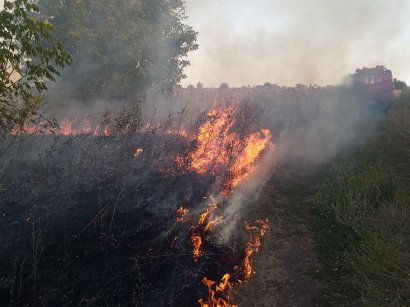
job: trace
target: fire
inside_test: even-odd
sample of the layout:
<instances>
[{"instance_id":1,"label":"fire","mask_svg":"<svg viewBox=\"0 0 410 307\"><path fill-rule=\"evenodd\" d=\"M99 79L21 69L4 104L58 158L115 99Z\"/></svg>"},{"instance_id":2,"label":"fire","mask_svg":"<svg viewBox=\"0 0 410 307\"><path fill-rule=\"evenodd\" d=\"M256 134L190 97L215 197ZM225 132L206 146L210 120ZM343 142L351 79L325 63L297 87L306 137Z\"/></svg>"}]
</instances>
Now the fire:
<instances>
[{"instance_id":1,"label":"fire","mask_svg":"<svg viewBox=\"0 0 410 307\"><path fill-rule=\"evenodd\" d=\"M66 136L72 135L76 134L75 131L72 126L74 121L70 121L66 119L64 119L60 125L59 130L60 134Z\"/></svg>"},{"instance_id":2,"label":"fire","mask_svg":"<svg viewBox=\"0 0 410 307\"><path fill-rule=\"evenodd\" d=\"M199 219L198 224L199 225L203 224L204 222L211 213L218 207L216 203L213 203L207 208L206 212L205 212L201 215Z\"/></svg>"},{"instance_id":3,"label":"fire","mask_svg":"<svg viewBox=\"0 0 410 307\"><path fill-rule=\"evenodd\" d=\"M204 231L208 231L216 222L222 219L222 217L217 217L213 220L209 220L207 224L204 226L205 222L210 216L219 206L215 203L211 203L204 213L200 215L199 219L197 224L192 227L191 238L191 243L193 247L192 253L195 262L202 254L201 248L202 244L202 239L201 235Z\"/></svg>"},{"instance_id":4,"label":"fire","mask_svg":"<svg viewBox=\"0 0 410 307\"><path fill-rule=\"evenodd\" d=\"M225 184L223 192L224 194L228 194L232 189L236 187L247 178L248 178L254 173L255 165L255 161L257 161L261 154L263 150L269 146L273 146L274 145L270 142L271 136L270 130L264 129L259 132L253 134L246 138L245 142L245 146L233 165L230 169L231 176L230 177Z\"/></svg>"},{"instance_id":5,"label":"fire","mask_svg":"<svg viewBox=\"0 0 410 307\"><path fill-rule=\"evenodd\" d=\"M230 282L231 274L226 273L222 278L220 283L217 285L215 281L209 280L205 277L202 279L202 283L208 288L208 296L206 301L199 299L198 302L201 307L234 307L238 306L230 303L231 299L228 289L229 291L234 285Z\"/></svg>"},{"instance_id":6,"label":"fire","mask_svg":"<svg viewBox=\"0 0 410 307\"><path fill-rule=\"evenodd\" d=\"M134 157L136 158L140 156L143 152L143 149L141 148L137 148L134 153Z\"/></svg>"},{"instance_id":7,"label":"fire","mask_svg":"<svg viewBox=\"0 0 410 307\"><path fill-rule=\"evenodd\" d=\"M214 106L208 113L209 120L200 127L198 135L196 139L197 147L189 156L192 161L192 168L200 174L205 174L209 172L214 172L215 168L221 165L225 165L228 161L228 153L223 149L235 141L235 137L226 133L233 125L234 121L231 119L235 110L232 106L225 109L219 110Z\"/></svg>"},{"instance_id":8,"label":"fire","mask_svg":"<svg viewBox=\"0 0 410 307\"><path fill-rule=\"evenodd\" d=\"M249 222L245 221L245 230L256 232L254 234L250 233L250 238L246 245L245 253L245 257L243 265L244 281L248 281L254 272L252 268L251 257L254 252L258 252L259 248L261 244L261 239L269 228L268 221L256 220L258 221L254 222L260 226L249 226Z\"/></svg>"},{"instance_id":9,"label":"fire","mask_svg":"<svg viewBox=\"0 0 410 307\"><path fill-rule=\"evenodd\" d=\"M250 238L246 245L245 252L245 257L241 266L235 267L236 274L232 275L226 272L221 279L221 281L218 285L215 281L210 280L205 277L203 278L202 283L207 287L208 293L207 300L199 299L198 302L201 307L232 307L237 305L232 304L232 298L230 294L230 291L236 283L241 283L249 281L250 277L254 272L251 259L252 255L256 252L258 252L261 244L261 239L269 229L268 221L256 220L255 222L255 226L250 226L246 220L245 223L245 228L249 233ZM243 281L237 277L233 277L236 275L239 276L243 276Z\"/></svg>"},{"instance_id":10,"label":"fire","mask_svg":"<svg viewBox=\"0 0 410 307\"><path fill-rule=\"evenodd\" d=\"M265 129L242 136L235 131L236 120L235 115L236 108L232 106L221 108L214 106L208 113L208 120L198 128L198 134L195 138L195 149L188 153L188 159L191 169L202 175L208 174L221 178L217 183L217 189L222 199L227 199L240 184L255 174L257 164L267 148L274 150L274 146L271 141L271 134L269 130ZM234 268L236 274L225 273L219 283L204 277L202 282L208 289L208 298L197 300L201 307L236 306L231 303L230 290L236 283L247 282L254 272L252 265L252 256L260 249L261 239L269 228L267 221L257 220L254 226L250 226L246 220L245 228L249 235L249 239L245 247L242 264ZM199 257L203 255L202 246L205 236L215 225L223 220L223 216L214 215L219 205L212 197L212 202L205 211L199 216L197 224L192 227L191 240L194 261L198 261ZM177 157L175 161L184 161L182 157Z\"/></svg>"},{"instance_id":11,"label":"fire","mask_svg":"<svg viewBox=\"0 0 410 307\"><path fill-rule=\"evenodd\" d=\"M223 216L218 216L220 217L216 217L215 219L209 221L206 225L204 229L206 231L210 230L215 224L223 219Z\"/></svg>"},{"instance_id":12,"label":"fire","mask_svg":"<svg viewBox=\"0 0 410 307\"><path fill-rule=\"evenodd\" d=\"M109 127L105 127L102 129L102 133L100 133L104 136L109 136L111 135L111 131L110 131Z\"/></svg>"},{"instance_id":13,"label":"fire","mask_svg":"<svg viewBox=\"0 0 410 307\"><path fill-rule=\"evenodd\" d=\"M185 208L181 206L181 207L177 209L177 222L182 222L185 218L186 214L187 215L189 211L189 209Z\"/></svg>"},{"instance_id":14,"label":"fire","mask_svg":"<svg viewBox=\"0 0 410 307\"><path fill-rule=\"evenodd\" d=\"M41 134L46 135L50 135L54 134L64 136L84 135L105 136L109 136L112 134L110 128L108 127L101 128L99 124L93 131L93 129L88 114L82 119L70 119L66 118L62 120L58 123L57 127L51 127L47 121L43 121L38 123L34 126L26 125L19 127L14 128L10 133L12 135L24 135L22 134L36 135Z\"/></svg>"},{"instance_id":15,"label":"fire","mask_svg":"<svg viewBox=\"0 0 410 307\"><path fill-rule=\"evenodd\" d=\"M194 261L197 261L198 259L202 254L201 247L202 243L202 239L201 236L197 235L192 235L191 237L191 241L193 248L193 252L192 250Z\"/></svg>"},{"instance_id":16,"label":"fire","mask_svg":"<svg viewBox=\"0 0 410 307\"><path fill-rule=\"evenodd\" d=\"M160 130L162 134L177 135L195 143L194 149L183 156L172 157L178 170L185 171L189 169L201 175L210 175L216 178L212 191L218 195L215 199L211 196L208 207L195 219L189 219L194 223L190 231L190 243L193 261L197 262L204 253L209 233L223 223L224 216L217 214L219 206L229 199L235 189L256 173L257 166L266 150L275 148L271 141L271 132L265 128L259 131L253 130L247 134L237 128L237 108L233 106L220 107L212 106L207 115L207 119L198 129L198 135L193 135L191 130L181 127L176 131L148 124L141 131ZM267 221L257 220L252 227L245 220L245 228L249 235L249 239L243 251L243 259L240 264L223 275L219 282L208 279L204 277L201 283L207 287L208 293L207 298L198 300L199 305L203 307L224 307L233 306L230 291L235 284L249 281L254 271L252 267L252 257L259 249L261 245L261 239L266 233L269 228ZM64 119L56 130L57 134L68 136L82 134L100 136L109 136L118 132L116 127L102 123L94 127L87 116L81 121ZM183 222L190 211L181 205L176 211L176 222ZM144 153L144 148L136 148L133 154L135 158L139 157ZM21 129L18 131L38 133L35 129ZM165 169L163 173L169 173L169 169ZM214 200L222 200L221 204Z\"/></svg>"},{"instance_id":17,"label":"fire","mask_svg":"<svg viewBox=\"0 0 410 307\"><path fill-rule=\"evenodd\" d=\"M271 135L270 131L266 129L253 133L246 137L241 137L235 132L231 131L235 123L235 107L231 106L219 109L215 105L208 113L208 120L199 128L199 132L195 140L197 147L188 155L191 162L191 168L200 174L210 174L215 175L224 170L224 179L221 194L227 196L242 182L253 175L256 163L259 159L265 149L269 147L274 148L274 146L271 142Z\"/></svg>"}]
</instances>

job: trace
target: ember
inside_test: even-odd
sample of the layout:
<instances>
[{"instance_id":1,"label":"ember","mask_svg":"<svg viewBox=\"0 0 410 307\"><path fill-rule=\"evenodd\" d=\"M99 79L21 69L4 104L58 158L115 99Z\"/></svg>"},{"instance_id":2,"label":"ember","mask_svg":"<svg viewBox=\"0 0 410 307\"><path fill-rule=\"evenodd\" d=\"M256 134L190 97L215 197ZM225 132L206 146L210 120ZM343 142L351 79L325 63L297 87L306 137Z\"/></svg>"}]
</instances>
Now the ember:
<instances>
[{"instance_id":1,"label":"ember","mask_svg":"<svg viewBox=\"0 0 410 307\"><path fill-rule=\"evenodd\" d=\"M182 222L185 218L185 216L189 211L190 210L181 206L177 210L177 222Z\"/></svg>"}]
</instances>

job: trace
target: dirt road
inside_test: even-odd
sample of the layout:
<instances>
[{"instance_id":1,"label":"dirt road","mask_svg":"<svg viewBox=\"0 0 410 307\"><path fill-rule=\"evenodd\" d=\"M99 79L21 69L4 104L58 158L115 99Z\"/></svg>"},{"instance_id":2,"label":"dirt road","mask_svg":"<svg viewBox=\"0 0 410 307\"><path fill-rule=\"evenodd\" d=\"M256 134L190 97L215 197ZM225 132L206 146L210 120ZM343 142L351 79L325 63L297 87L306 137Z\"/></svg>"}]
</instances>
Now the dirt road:
<instances>
[{"instance_id":1,"label":"dirt road","mask_svg":"<svg viewBox=\"0 0 410 307\"><path fill-rule=\"evenodd\" d=\"M241 306L312 306L312 301L320 285L318 279L314 277L319 270L320 265L314 250L315 246L312 233L309 229L309 201L315 188L312 178L312 169L299 165L298 166L287 164L279 168L275 176L267 183L255 208L251 213L256 218L269 218L270 231L264 237L260 251L254 257L253 265L255 272L248 284L235 288L234 298L236 303Z\"/></svg>"}]
</instances>

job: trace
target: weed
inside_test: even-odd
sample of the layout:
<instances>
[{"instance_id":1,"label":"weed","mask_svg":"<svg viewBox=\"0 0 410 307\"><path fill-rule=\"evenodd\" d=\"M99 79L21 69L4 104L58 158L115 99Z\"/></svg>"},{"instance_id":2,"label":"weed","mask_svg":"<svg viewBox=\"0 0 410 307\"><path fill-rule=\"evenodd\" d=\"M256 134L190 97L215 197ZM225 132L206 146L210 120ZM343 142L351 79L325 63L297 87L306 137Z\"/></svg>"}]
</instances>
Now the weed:
<instances>
[{"instance_id":1,"label":"weed","mask_svg":"<svg viewBox=\"0 0 410 307\"><path fill-rule=\"evenodd\" d=\"M408 189L409 183L410 163L408 159L410 150L410 96L406 94L407 100L401 97L387 119L377 139L348 161L338 161L314 198L314 208L316 213L315 228L318 236L319 250L323 264L323 276L326 286L316 300L317 305L399 306L405 306L410 300L410 236L410 194Z\"/></svg>"}]
</instances>

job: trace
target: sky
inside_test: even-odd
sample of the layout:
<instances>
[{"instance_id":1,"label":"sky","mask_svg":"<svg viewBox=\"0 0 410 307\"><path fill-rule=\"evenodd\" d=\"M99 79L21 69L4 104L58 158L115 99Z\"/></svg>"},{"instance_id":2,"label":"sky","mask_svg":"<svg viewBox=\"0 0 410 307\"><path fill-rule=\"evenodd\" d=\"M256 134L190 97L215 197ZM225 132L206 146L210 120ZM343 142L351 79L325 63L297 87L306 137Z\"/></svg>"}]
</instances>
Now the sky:
<instances>
[{"instance_id":1,"label":"sky","mask_svg":"<svg viewBox=\"0 0 410 307\"><path fill-rule=\"evenodd\" d=\"M231 86L241 86L262 84L268 82L291 86L298 83L323 85L339 83L347 74L354 72L356 68L369 67L383 65L392 70L393 76L410 84L410 0L404 0L270 0L186 0L188 22L198 33L199 49L189 54L190 65L185 71L187 78L181 82L185 86L201 82L206 86L218 86L225 81ZM4 0L0 0L1 7Z\"/></svg>"},{"instance_id":2,"label":"sky","mask_svg":"<svg viewBox=\"0 0 410 307\"><path fill-rule=\"evenodd\" d=\"M201 82L206 86L218 86L225 81L231 86L238 86L262 84L266 82L292 86L298 83L325 85L338 83L348 74L353 72L358 68L383 65L392 70L393 76L410 84L410 0L333 0L252 0L186 0L188 18L186 22L198 32L199 49L189 54L191 65L185 71L187 78L182 82L184 86Z\"/></svg>"}]
</instances>

